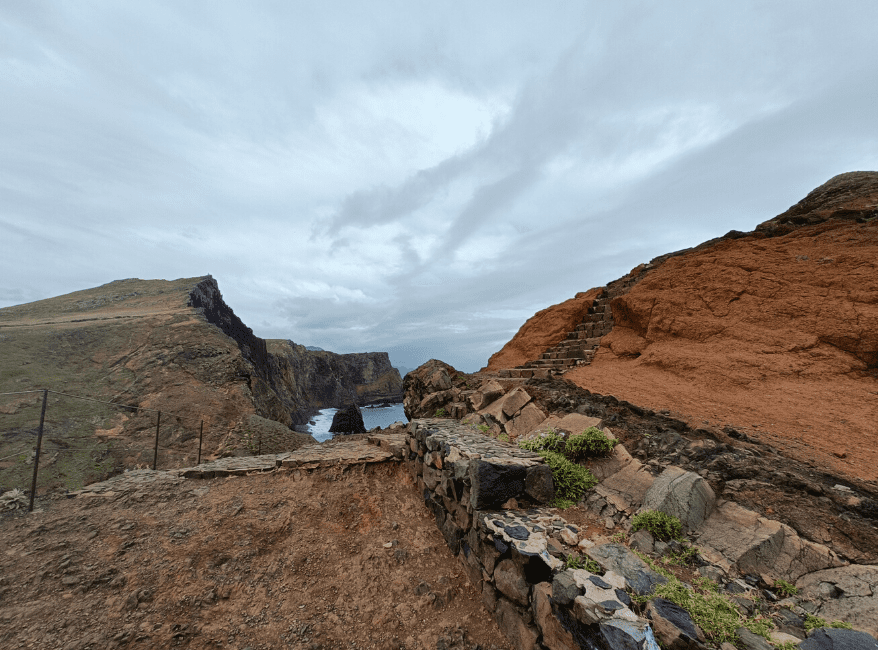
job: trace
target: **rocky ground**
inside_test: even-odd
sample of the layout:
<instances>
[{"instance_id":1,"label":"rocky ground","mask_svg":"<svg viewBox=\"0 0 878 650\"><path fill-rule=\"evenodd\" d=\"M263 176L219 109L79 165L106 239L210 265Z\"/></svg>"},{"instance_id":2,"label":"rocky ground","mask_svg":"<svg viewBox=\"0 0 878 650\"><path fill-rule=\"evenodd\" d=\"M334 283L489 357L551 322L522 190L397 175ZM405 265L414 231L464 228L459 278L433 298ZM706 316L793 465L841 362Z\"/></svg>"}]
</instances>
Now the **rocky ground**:
<instances>
[{"instance_id":1,"label":"rocky ground","mask_svg":"<svg viewBox=\"0 0 878 650\"><path fill-rule=\"evenodd\" d=\"M185 479L173 473L140 473L147 478L114 487L108 494L44 500L35 514L5 513L0 521L0 646L4 648L57 648L67 650L173 647L202 648L467 648L508 648L505 640L475 594L399 463L393 462L288 470L212 479Z\"/></svg>"}]
</instances>

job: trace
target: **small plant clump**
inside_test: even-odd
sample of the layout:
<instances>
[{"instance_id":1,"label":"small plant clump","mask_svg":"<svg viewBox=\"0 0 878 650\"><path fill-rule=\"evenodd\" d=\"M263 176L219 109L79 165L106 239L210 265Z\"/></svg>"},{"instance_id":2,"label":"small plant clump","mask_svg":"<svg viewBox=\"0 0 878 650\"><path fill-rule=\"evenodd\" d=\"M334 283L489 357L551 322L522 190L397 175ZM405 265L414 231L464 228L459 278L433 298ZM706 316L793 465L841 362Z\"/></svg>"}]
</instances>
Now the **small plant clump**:
<instances>
[{"instance_id":1,"label":"small plant clump","mask_svg":"<svg viewBox=\"0 0 878 650\"><path fill-rule=\"evenodd\" d=\"M841 621L834 621L829 623L823 618L810 614L806 613L804 625L805 631L809 633L813 630L824 627L828 627L842 629L852 629L852 625L849 623Z\"/></svg>"},{"instance_id":2,"label":"small plant clump","mask_svg":"<svg viewBox=\"0 0 878 650\"><path fill-rule=\"evenodd\" d=\"M581 433L568 438L565 445L565 455L574 460L580 460L593 457L609 455L613 449L619 442L617 439L608 438L601 430L594 427L590 427Z\"/></svg>"},{"instance_id":3,"label":"small plant clump","mask_svg":"<svg viewBox=\"0 0 878 650\"><path fill-rule=\"evenodd\" d=\"M437 418L443 418L447 417L447 411L443 408L437 408L434 415Z\"/></svg>"},{"instance_id":4,"label":"small plant clump","mask_svg":"<svg viewBox=\"0 0 878 650\"><path fill-rule=\"evenodd\" d=\"M538 453L542 451L563 452L566 446L565 440L563 436L550 428L547 433L532 439L518 442L520 448Z\"/></svg>"},{"instance_id":5,"label":"small plant clump","mask_svg":"<svg viewBox=\"0 0 878 650\"><path fill-rule=\"evenodd\" d=\"M775 581L774 586L775 591L782 596L787 597L797 594L799 590L795 586L788 582L781 579Z\"/></svg>"},{"instance_id":6,"label":"small plant clump","mask_svg":"<svg viewBox=\"0 0 878 650\"><path fill-rule=\"evenodd\" d=\"M668 565L681 566L692 566L697 560L699 551L697 547L693 546L686 546L674 554L673 552L667 559Z\"/></svg>"},{"instance_id":7,"label":"small plant clump","mask_svg":"<svg viewBox=\"0 0 878 650\"><path fill-rule=\"evenodd\" d=\"M602 568L596 561L588 557L571 554L565 557L565 569L582 569L594 574L602 573Z\"/></svg>"},{"instance_id":8,"label":"small plant clump","mask_svg":"<svg viewBox=\"0 0 878 650\"><path fill-rule=\"evenodd\" d=\"M632 519L632 532L637 532L638 530L645 529L658 539L667 540L673 539L678 541L682 539L682 526L680 520L673 516L660 511L645 511L635 515Z\"/></svg>"}]
</instances>

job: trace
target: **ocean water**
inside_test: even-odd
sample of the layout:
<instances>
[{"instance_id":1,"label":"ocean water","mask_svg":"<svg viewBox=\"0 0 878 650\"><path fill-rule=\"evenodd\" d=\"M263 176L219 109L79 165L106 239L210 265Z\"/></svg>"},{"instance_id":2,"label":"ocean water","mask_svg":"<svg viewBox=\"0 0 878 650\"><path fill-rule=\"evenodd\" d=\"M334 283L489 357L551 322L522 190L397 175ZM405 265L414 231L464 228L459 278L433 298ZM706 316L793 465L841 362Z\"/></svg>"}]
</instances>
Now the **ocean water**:
<instances>
[{"instance_id":1,"label":"ocean water","mask_svg":"<svg viewBox=\"0 0 878 650\"><path fill-rule=\"evenodd\" d=\"M365 428L369 430L377 426L385 428L396 422L407 423L402 402L385 407L377 407L373 408L365 407L359 408L363 416ZM309 433L320 443L331 438L335 435L329 432L333 417L338 409L329 408L322 410L313 417L314 424L308 426Z\"/></svg>"}]
</instances>

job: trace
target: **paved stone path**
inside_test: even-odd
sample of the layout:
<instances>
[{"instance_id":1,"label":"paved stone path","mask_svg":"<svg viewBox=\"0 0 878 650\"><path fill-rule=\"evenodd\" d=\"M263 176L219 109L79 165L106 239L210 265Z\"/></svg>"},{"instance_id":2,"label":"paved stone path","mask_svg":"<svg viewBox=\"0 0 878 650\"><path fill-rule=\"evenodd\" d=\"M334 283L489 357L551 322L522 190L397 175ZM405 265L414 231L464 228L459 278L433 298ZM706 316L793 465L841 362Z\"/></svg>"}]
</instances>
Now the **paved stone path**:
<instances>
[{"instance_id":1,"label":"paved stone path","mask_svg":"<svg viewBox=\"0 0 878 650\"><path fill-rule=\"evenodd\" d=\"M113 496L117 493L143 489L156 482L176 484L192 478L215 478L276 470L280 468L291 469L313 469L332 466L383 462L402 459L406 444L404 431L369 434L349 440L336 438L329 444L308 445L292 452L243 457L231 457L203 463L195 467L157 471L146 469L127 471L106 481L92 484L70 494L70 496Z\"/></svg>"}]
</instances>

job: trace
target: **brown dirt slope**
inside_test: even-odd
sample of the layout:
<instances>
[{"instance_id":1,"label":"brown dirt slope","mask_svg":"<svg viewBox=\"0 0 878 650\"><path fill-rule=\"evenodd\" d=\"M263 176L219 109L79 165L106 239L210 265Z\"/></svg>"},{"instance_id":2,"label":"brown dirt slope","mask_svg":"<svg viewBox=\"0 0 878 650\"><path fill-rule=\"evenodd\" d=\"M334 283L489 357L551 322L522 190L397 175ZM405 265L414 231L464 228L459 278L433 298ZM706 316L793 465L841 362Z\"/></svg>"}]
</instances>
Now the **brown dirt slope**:
<instances>
[{"instance_id":1,"label":"brown dirt slope","mask_svg":"<svg viewBox=\"0 0 878 650\"><path fill-rule=\"evenodd\" d=\"M758 227L754 233L731 233L725 238L653 261L652 267L630 292L611 301L615 327L603 340L593 364L570 370L564 377L582 387L658 410L669 410L698 425L734 425L800 458L817 461L835 471L871 481L878 477L878 324L878 172L858 172L835 177L786 212Z\"/></svg>"},{"instance_id":2,"label":"brown dirt slope","mask_svg":"<svg viewBox=\"0 0 878 650\"><path fill-rule=\"evenodd\" d=\"M539 311L522 326L513 338L499 351L490 357L488 365L485 370L491 371L515 367L536 359L548 348L560 343L577 324L581 323L592 303L599 293L599 288L578 294L573 298Z\"/></svg>"},{"instance_id":3,"label":"brown dirt slope","mask_svg":"<svg viewBox=\"0 0 878 650\"><path fill-rule=\"evenodd\" d=\"M27 516L3 515L0 522L0 647L64 648L70 650L98 648L260 648L431 649L465 632L470 646L508 650L508 644L469 583L416 492L409 474L397 463L390 462L364 466L337 466L308 472L297 470L211 480L187 480L163 473L150 484L94 496L44 503L45 510Z\"/></svg>"}]
</instances>

